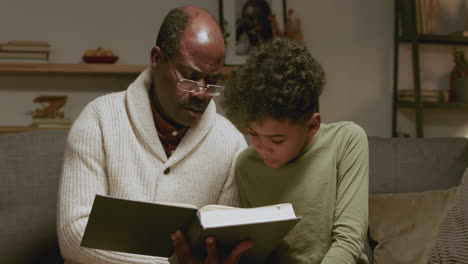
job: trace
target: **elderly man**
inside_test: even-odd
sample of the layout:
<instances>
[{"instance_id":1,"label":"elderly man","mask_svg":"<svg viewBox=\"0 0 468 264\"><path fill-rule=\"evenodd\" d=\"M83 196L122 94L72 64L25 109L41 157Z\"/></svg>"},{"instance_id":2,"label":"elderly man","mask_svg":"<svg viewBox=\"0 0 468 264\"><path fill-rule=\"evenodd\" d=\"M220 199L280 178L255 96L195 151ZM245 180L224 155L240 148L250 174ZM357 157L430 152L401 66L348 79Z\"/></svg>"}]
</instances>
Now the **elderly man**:
<instances>
[{"instance_id":1,"label":"elderly man","mask_svg":"<svg viewBox=\"0 0 468 264\"><path fill-rule=\"evenodd\" d=\"M101 194L152 202L173 202L190 203L200 207L212 203L231 205L238 205L237 188L233 173L235 156L247 146L243 137L230 122L216 113L215 106L211 99L222 92L222 70L225 50L223 36L215 20L204 10L194 7L181 7L170 11L162 23L156 44L151 50L151 67L142 73L125 91L100 97L87 105L74 124L68 137L59 192L57 224L61 252L67 263L167 263L167 259L83 248L80 244L95 195Z\"/></svg>"}]
</instances>

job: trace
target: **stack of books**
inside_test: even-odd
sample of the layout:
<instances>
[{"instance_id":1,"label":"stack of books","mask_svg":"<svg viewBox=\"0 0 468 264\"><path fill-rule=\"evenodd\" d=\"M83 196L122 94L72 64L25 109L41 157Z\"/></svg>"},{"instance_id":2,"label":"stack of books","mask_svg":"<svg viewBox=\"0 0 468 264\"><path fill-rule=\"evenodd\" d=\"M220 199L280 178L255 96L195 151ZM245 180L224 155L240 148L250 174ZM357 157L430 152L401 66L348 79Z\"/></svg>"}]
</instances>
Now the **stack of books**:
<instances>
[{"instance_id":1,"label":"stack of books","mask_svg":"<svg viewBox=\"0 0 468 264\"><path fill-rule=\"evenodd\" d=\"M464 30L466 31L462 31L454 32L453 35L457 36L468 37L468 30ZM467 20L468 22L468 19Z\"/></svg>"},{"instance_id":2,"label":"stack of books","mask_svg":"<svg viewBox=\"0 0 468 264\"><path fill-rule=\"evenodd\" d=\"M442 102L446 101L445 97L443 92L438 90L430 90L422 89L421 92L421 100L424 102ZM415 102L415 91L412 89L402 89L404 90L399 90L398 97L399 101L408 102Z\"/></svg>"},{"instance_id":3,"label":"stack of books","mask_svg":"<svg viewBox=\"0 0 468 264\"><path fill-rule=\"evenodd\" d=\"M5 44L0 44L0 62L47 62L49 58L49 54L51 50L49 43L45 41L10 41Z\"/></svg>"}]
</instances>

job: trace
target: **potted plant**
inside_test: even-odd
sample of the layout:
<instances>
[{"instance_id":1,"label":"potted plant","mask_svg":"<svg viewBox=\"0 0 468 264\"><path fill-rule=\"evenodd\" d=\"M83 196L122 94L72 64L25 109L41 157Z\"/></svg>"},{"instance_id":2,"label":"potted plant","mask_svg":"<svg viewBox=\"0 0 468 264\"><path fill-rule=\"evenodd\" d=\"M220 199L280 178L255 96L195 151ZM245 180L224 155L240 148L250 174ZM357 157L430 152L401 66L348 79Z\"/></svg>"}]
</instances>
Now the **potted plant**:
<instances>
[{"instance_id":1,"label":"potted plant","mask_svg":"<svg viewBox=\"0 0 468 264\"><path fill-rule=\"evenodd\" d=\"M465 54L463 50L458 49L454 49L453 55L454 61L454 65L453 69L451 73L450 98L451 101L459 102L468 103L468 63L465 58Z\"/></svg>"}]
</instances>

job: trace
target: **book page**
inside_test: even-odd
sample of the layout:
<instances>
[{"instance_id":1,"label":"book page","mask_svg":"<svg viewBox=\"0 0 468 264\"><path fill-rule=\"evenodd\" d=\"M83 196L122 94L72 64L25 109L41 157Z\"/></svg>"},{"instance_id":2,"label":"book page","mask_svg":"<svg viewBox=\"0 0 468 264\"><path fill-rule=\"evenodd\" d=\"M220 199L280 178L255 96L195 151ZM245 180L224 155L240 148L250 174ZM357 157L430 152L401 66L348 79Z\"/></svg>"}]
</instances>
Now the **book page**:
<instances>
[{"instance_id":1,"label":"book page","mask_svg":"<svg viewBox=\"0 0 468 264\"><path fill-rule=\"evenodd\" d=\"M156 204L158 204L172 206L185 208L198 209L198 207L194 205L190 204L183 203L167 202L156 202Z\"/></svg>"},{"instance_id":2,"label":"book page","mask_svg":"<svg viewBox=\"0 0 468 264\"><path fill-rule=\"evenodd\" d=\"M199 209L201 210L198 211L203 212L217 210L235 210L240 209L242 208L228 206L222 205L212 204L208 204L210 205L206 205Z\"/></svg>"},{"instance_id":3,"label":"book page","mask_svg":"<svg viewBox=\"0 0 468 264\"><path fill-rule=\"evenodd\" d=\"M137 200L129 199L118 197L111 196L109 195L97 194L97 196L107 197L113 199L123 200L136 202L150 204L155 204L171 206L184 208L195 209L200 209L196 206L191 204L172 202L150 202Z\"/></svg>"},{"instance_id":4,"label":"book page","mask_svg":"<svg viewBox=\"0 0 468 264\"><path fill-rule=\"evenodd\" d=\"M199 219L204 228L237 225L256 223L278 221L297 218L291 204L279 204L275 205L253 208L244 208L222 207L218 209L212 208L212 210L207 210L199 211Z\"/></svg>"}]
</instances>

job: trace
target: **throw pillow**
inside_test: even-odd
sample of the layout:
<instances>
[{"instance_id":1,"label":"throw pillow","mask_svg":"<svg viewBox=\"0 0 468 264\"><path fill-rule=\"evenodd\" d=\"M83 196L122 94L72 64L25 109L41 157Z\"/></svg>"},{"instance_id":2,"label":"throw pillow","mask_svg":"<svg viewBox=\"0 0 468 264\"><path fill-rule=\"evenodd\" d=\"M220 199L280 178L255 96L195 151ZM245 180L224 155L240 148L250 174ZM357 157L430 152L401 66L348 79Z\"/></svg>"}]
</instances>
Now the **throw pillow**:
<instances>
[{"instance_id":1,"label":"throw pillow","mask_svg":"<svg viewBox=\"0 0 468 264\"><path fill-rule=\"evenodd\" d=\"M434 240L441 219L454 197L456 191L456 187L445 190L436 190L419 193L377 194L369 195L369 227L371 239L378 243L374 249L374 262L377 264L383 264L387 263L396 264L410 263L414 264L425 263L428 252Z\"/></svg>"},{"instance_id":2,"label":"throw pillow","mask_svg":"<svg viewBox=\"0 0 468 264\"><path fill-rule=\"evenodd\" d=\"M428 264L447 263L467 263L468 257L468 241L467 237L468 229L468 168L467 168L460 184L454 198L454 201L448 209L439 227L435 243L431 250L429 251Z\"/></svg>"}]
</instances>

